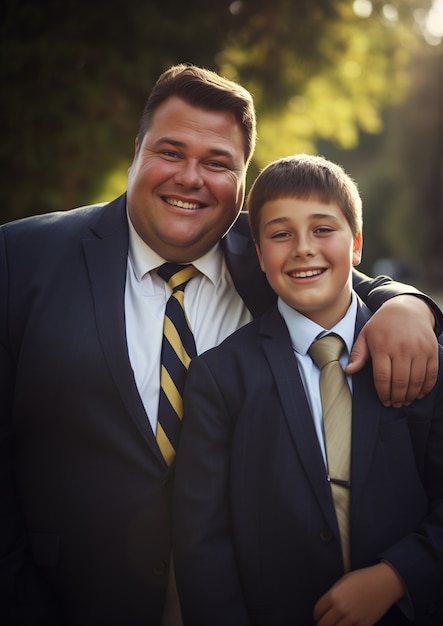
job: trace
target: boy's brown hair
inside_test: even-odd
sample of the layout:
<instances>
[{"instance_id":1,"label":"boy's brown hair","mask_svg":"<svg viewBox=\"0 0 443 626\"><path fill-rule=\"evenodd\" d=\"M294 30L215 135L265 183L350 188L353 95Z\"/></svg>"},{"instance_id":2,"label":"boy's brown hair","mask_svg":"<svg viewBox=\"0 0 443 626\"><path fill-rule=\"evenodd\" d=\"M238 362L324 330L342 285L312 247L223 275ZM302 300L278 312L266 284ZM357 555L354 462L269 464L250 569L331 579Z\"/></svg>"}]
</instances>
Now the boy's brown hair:
<instances>
[{"instance_id":1,"label":"boy's brown hair","mask_svg":"<svg viewBox=\"0 0 443 626\"><path fill-rule=\"evenodd\" d=\"M180 64L171 67L160 76L153 88L145 106L141 119L138 134L138 139L141 143L146 132L151 126L154 113L161 104L173 96L180 98L192 106L206 110L231 112L239 123L243 131L245 147L245 163L248 164L255 148L256 138L256 119L253 98L247 90L236 82L227 79L210 70L193 65Z\"/></svg>"},{"instance_id":2,"label":"boy's brown hair","mask_svg":"<svg viewBox=\"0 0 443 626\"><path fill-rule=\"evenodd\" d=\"M340 166L322 157L303 154L298 154L279 159L271 163L262 170L251 187L247 201L247 207L251 232L255 241L259 244L259 229L261 208L266 202L282 198L315 199L326 204L334 203L341 209L349 224L354 238L362 228L362 203L356 183Z\"/></svg>"}]
</instances>

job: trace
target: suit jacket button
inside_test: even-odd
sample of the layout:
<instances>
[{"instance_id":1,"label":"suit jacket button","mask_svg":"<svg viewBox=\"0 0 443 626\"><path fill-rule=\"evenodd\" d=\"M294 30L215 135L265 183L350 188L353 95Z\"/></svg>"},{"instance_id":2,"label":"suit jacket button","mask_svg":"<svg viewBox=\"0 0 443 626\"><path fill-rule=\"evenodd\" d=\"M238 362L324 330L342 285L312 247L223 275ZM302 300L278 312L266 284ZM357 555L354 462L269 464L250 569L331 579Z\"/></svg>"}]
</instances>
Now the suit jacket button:
<instances>
[{"instance_id":1,"label":"suit jacket button","mask_svg":"<svg viewBox=\"0 0 443 626\"><path fill-rule=\"evenodd\" d=\"M160 562L156 562L153 566L153 570L152 570L154 575L160 577L160 576L164 576L167 571L168 566L166 562L164 561L158 561Z\"/></svg>"},{"instance_id":2,"label":"suit jacket button","mask_svg":"<svg viewBox=\"0 0 443 626\"><path fill-rule=\"evenodd\" d=\"M333 539L333 536L330 530L326 529L323 529L320 533L320 538L323 542L328 543Z\"/></svg>"}]
</instances>

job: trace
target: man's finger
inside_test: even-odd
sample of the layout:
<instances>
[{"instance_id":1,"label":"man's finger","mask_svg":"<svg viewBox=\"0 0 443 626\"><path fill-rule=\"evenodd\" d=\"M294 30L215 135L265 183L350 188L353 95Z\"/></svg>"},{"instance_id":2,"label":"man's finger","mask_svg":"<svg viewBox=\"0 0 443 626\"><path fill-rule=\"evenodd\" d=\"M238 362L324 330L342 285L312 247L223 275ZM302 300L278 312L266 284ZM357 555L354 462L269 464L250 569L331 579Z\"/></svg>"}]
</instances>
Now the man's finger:
<instances>
[{"instance_id":1,"label":"man's finger","mask_svg":"<svg viewBox=\"0 0 443 626\"><path fill-rule=\"evenodd\" d=\"M346 373L350 375L354 374L362 369L365 364L368 360L370 356L365 333L365 329L363 329L359 335L354 345L350 354L349 362L346 368Z\"/></svg>"},{"instance_id":2,"label":"man's finger","mask_svg":"<svg viewBox=\"0 0 443 626\"><path fill-rule=\"evenodd\" d=\"M438 372L438 348L434 356L429 359L415 359L411 365L411 378L406 396L406 402L410 403L417 398L421 399L429 393L436 383ZM415 379L415 384L411 381Z\"/></svg>"},{"instance_id":3,"label":"man's finger","mask_svg":"<svg viewBox=\"0 0 443 626\"><path fill-rule=\"evenodd\" d=\"M389 396L388 403L385 403L386 406L391 405L397 408L409 403L408 396L409 389L412 395L413 387L411 380L411 361L408 359L392 359L388 356L386 357L390 364L390 369ZM378 392L378 385L385 392L387 386L383 372L379 371L374 367L374 381ZM382 380L378 383L376 376L382 376Z\"/></svg>"}]
</instances>

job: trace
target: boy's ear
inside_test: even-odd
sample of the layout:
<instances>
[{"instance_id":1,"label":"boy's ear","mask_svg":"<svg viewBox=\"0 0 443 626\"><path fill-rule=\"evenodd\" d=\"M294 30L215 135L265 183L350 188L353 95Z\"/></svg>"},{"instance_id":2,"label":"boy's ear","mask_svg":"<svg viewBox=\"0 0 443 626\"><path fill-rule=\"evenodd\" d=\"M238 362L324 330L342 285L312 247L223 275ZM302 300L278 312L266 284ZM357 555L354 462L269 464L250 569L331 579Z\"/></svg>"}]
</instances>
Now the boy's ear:
<instances>
[{"instance_id":1,"label":"boy's ear","mask_svg":"<svg viewBox=\"0 0 443 626\"><path fill-rule=\"evenodd\" d=\"M360 233L359 231L354 239L353 248L353 250L352 263L354 266L359 264L361 262L362 254L362 235L361 230Z\"/></svg>"},{"instance_id":2,"label":"boy's ear","mask_svg":"<svg viewBox=\"0 0 443 626\"><path fill-rule=\"evenodd\" d=\"M265 271L262 257L259 245L258 243L255 243L255 246L261 269L262 269L263 273Z\"/></svg>"}]
</instances>

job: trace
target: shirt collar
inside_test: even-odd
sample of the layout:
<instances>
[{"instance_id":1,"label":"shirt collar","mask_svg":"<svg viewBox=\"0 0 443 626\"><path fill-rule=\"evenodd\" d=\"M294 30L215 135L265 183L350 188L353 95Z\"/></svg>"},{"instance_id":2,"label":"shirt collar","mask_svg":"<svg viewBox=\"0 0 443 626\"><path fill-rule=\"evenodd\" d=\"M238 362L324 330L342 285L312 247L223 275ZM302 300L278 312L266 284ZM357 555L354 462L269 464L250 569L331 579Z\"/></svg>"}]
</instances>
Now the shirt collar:
<instances>
[{"instance_id":1,"label":"shirt collar","mask_svg":"<svg viewBox=\"0 0 443 626\"><path fill-rule=\"evenodd\" d=\"M167 261L159 255L146 244L136 231L130 219L128 213L127 215L129 230L129 248L128 253L130 257L136 279L140 282L146 274L150 272ZM193 265L216 286L218 283L222 274L223 253L218 243L212 249L200 258L193 261Z\"/></svg>"},{"instance_id":2,"label":"shirt collar","mask_svg":"<svg viewBox=\"0 0 443 626\"><path fill-rule=\"evenodd\" d=\"M335 326L330 329L325 329L300 313L288 305L280 298L278 298L278 308L288 328L294 350L302 355L306 355L309 348L313 341L321 336L333 333L341 337L345 342L349 355L354 342L355 324L357 309L357 301L355 293L352 291L351 303L345 315Z\"/></svg>"}]
</instances>

